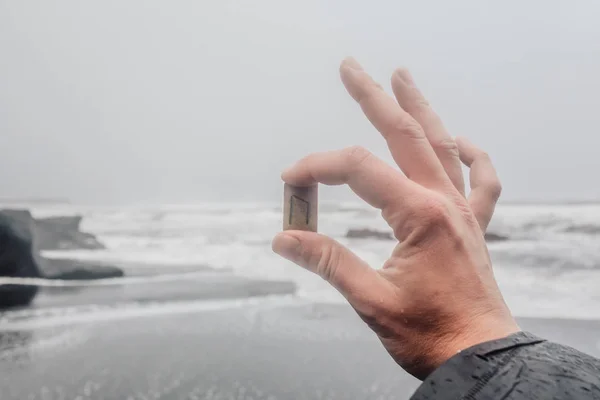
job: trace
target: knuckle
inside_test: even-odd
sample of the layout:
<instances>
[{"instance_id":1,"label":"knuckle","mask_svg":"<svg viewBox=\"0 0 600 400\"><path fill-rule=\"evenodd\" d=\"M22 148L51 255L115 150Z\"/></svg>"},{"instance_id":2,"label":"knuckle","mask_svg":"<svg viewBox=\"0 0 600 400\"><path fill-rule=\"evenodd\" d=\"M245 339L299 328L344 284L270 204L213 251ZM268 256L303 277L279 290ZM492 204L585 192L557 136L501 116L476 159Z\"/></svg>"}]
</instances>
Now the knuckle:
<instances>
[{"instance_id":1,"label":"knuckle","mask_svg":"<svg viewBox=\"0 0 600 400\"><path fill-rule=\"evenodd\" d=\"M372 81L372 87L377 90L379 91L383 91L385 90L383 86L379 83L375 81Z\"/></svg>"},{"instance_id":2,"label":"knuckle","mask_svg":"<svg viewBox=\"0 0 600 400\"><path fill-rule=\"evenodd\" d=\"M389 225L393 230L394 237L401 241L405 236L405 232L410 225L410 218L405 217L407 210L411 216L415 214L411 213L407 207L402 207L395 204L391 204L390 206L383 210L382 210L381 214L383 218Z\"/></svg>"},{"instance_id":3,"label":"knuckle","mask_svg":"<svg viewBox=\"0 0 600 400\"><path fill-rule=\"evenodd\" d=\"M459 156L459 149L457 144L455 140L451 137L447 137L440 140L434 141L431 142L431 145L437 154L442 153L450 154L458 158Z\"/></svg>"},{"instance_id":4,"label":"knuckle","mask_svg":"<svg viewBox=\"0 0 600 400\"><path fill-rule=\"evenodd\" d=\"M499 199L503 190L502 185L499 179L495 178L488 183L488 187L487 189L491 198L495 201Z\"/></svg>"},{"instance_id":5,"label":"knuckle","mask_svg":"<svg viewBox=\"0 0 600 400\"><path fill-rule=\"evenodd\" d=\"M417 209L419 220L424 221L426 225L445 225L449 223L450 219L450 207L444 199L435 197L431 197L421 202Z\"/></svg>"},{"instance_id":6,"label":"knuckle","mask_svg":"<svg viewBox=\"0 0 600 400\"><path fill-rule=\"evenodd\" d=\"M350 167L356 167L361 165L366 160L371 157L372 153L368 150L361 146L358 145L347 148L345 152L346 160Z\"/></svg>"},{"instance_id":7,"label":"knuckle","mask_svg":"<svg viewBox=\"0 0 600 400\"><path fill-rule=\"evenodd\" d=\"M415 88L413 91L414 92L413 97L414 97L411 103L406 105L409 109L410 113L415 113L419 114L426 113L430 113L432 110L431 106L428 100Z\"/></svg>"},{"instance_id":8,"label":"knuckle","mask_svg":"<svg viewBox=\"0 0 600 400\"><path fill-rule=\"evenodd\" d=\"M415 88L415 90L417 94L415 101L415 106L420 109L424 109L429 110L431 109L431 105L429 101Z\"/></svg>"},{"instance_id":9,"label":"knuckle","mask_svg":"<svg viewBox=\"0 0 600 400\"><path fill-rule=\"evenodd\" d=\"M358 89L354 95L355 100L361 105L365 103L370 101L372 98L385 90L382 85L377 82L373 80L370 80L362 85L359 90Z\"/></svg>"},{"instance_id":10,"label":"knuckle","mask_svg":"<svg viewBox=\"0 0 600 400\"><path fill-rule=\"evenodd\" d=\"M403 118L398 121L394 123L393 132L400 135L407 137L411 139L420 140L424 140L425 136L422 128L417 121L412 118Z\"/></svg>"},{"instance_id":11,"label":"knuckle","mask_svg":"<svg viewBox=\"0 0 600 400\"><path fill-rule=\"evenodd\" d=\"M449 201L441 196L434 194L426 196L420 196L411 200L407 198L407 206L400 211L396 210L390 210L383 214L384 218L393 229L395 237L402 241L408 240L413 243L419 243L431 237L434 232L441 230L447 232L452 230L451 211L452 206Z\"/></svg>"},{"instance_id":12,"label":"knuckle","mask_svg":"<svg viewBox=\"0 0 600 400\"><path fill-rule=\"evenodd\" d=\"M316 265L316 272L320 277L329 282L332 282L335 278L341 258L341 250L336 246L332 244L328 244L321 246L320 251L315 256L314 265Z\"/></svg>"},{"instance_id":13,"label":"knuckle","mask_svg":"<svg viewBox=\"0 0 600 400\"><path fill-rule=\"evenodd\" d=\"M457 211L457 206L452 200L436 194L432 194L422 199L413 208L411 217L408 222L406 231L405 242L414 249L415 252L426 251L433 246L449 246L455 249L464 246L464 238L461 233L457 218L463 215Z\"/></svg>"}]
</instances>

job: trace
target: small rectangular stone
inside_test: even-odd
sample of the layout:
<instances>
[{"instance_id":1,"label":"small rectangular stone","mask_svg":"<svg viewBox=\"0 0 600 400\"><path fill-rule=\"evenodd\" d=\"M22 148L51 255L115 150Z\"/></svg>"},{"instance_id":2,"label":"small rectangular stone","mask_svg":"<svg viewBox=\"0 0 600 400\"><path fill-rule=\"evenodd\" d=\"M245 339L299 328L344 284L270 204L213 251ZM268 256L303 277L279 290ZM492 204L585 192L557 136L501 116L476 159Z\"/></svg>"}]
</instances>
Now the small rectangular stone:
<instances>
[{"instance_id":1,"label":"small rectangular stone","mask_svg":"<svg viewBox=\"0 0 600 400\"><path fill-rule=\"evenodd\" d=\"M318 210L318 185L305 187L293 186L288 184L284 184L284 201L283 230L303 230L317 232Z\"/></svg>"}]
</instances>

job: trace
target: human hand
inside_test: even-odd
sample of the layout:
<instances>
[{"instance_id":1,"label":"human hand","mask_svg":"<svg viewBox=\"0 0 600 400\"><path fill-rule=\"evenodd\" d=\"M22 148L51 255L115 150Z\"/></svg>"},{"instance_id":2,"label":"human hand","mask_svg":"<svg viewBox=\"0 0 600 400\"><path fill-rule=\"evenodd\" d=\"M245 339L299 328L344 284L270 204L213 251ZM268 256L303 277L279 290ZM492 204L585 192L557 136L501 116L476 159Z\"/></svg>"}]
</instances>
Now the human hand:
<instances>
[{"instance_id":1,"label":"human hand","mask_svg":"<svg viewBox=\"0 0 600 400\"><path fill-rule=\"evenodd\" d=\"M319 275L341 292L359 315L377 335L394 360L408 372L422 379L456 353L475 344L504 337L519 330L497 286L483 234L492 216L501 188L493 166L488 156L465 139L453 140L405 70L397 70L392 77L392 86L397 103L352 59L345 59L340 68L341 78L348 92L360 105L365 115L385 139L394 159L404 174L360 147L309 155L284 172L281 179L294 186L346 184L366 202L379 209L399 242L381 269L373 269L351 251L327 236L305 231L287 231L279 233L273 240L273 251ZM470 167L471 194L466 200L460 161Z\"/></svg>"}]
</instances>

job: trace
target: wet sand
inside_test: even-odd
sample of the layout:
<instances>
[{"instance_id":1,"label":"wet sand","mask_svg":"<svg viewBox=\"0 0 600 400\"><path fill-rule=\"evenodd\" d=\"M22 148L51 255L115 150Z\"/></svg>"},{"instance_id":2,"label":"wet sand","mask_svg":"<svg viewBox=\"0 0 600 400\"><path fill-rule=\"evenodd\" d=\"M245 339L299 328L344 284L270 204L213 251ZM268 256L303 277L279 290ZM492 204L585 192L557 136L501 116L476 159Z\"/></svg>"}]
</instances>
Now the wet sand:
<instances>
[{"instance_id":1,"label":"wet sand","mask_svg":"<svg viewBox=\"0 0 600 400\"><path fill-rule=\"evenodd\" d=\"M41 287L31 307L37 308L62 307L81 305L107 305L132 303L210 300L217 300L238 299L276 295L290 295L296 293L296 286L293 282L285 281L272 281L243 278L220 272L208 271L201 272L159 277L152 281L142 280L136 282L137 277L132 277L126 284L118 283L127 281L119 279L112 283L110 279L88 286L46 287ZM78 282L66 282L70 284Z\"/></svg>"},{"instance_id":2,"label":"wet sand","mask_svg":"<svg viewBox=\"0 0 600 400\"><path fill-rule=\"evenodd\" d=\"M349 307L341 305L277 305L277 301L238 308L172 313L168 311L150 316L68 323L57 326L5 329L0 334L0 399L16 399L380 399L407 399L418 385L418 381L402 371L389 357L375 337ZM522 328L551 339L557 340L598 356L600 352L600 321L519 319Z\"/></svg>"}]
</instances>

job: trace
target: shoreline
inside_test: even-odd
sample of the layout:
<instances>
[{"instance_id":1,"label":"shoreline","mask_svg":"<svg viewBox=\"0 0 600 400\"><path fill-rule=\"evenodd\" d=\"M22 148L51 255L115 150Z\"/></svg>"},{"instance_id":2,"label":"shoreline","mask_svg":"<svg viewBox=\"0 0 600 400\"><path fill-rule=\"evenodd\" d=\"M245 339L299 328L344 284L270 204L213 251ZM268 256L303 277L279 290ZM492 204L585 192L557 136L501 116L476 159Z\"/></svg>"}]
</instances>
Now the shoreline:
<instances>
[{"instance_id":1,"label":"shoreline","mask_svg":"<svg viewBox=\"0 0 600 400\"><path fill-rule=\"evenodd\" d=\"M402 371L385 351L376 337L348 305L286 303L274 297L271 301L221 309L187 310L173 313L168 310L142 318L127 316L119 319L89 320L83 323L25 327L9 331L0 330L0 398L5 399L67 399L79 396L97 398L139 398L188 399L199 398L308 399L408 399L420 382ZM570 345L596 356L600 355L598 336L600 321L580 321L560 319L518 318L521 327L535 334Z\"/></svg>"}]
</instances>

